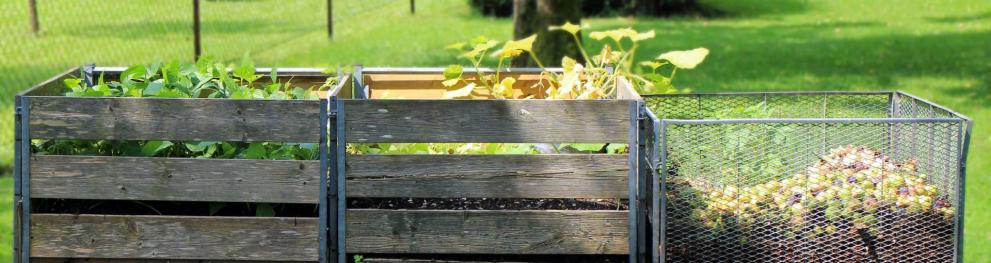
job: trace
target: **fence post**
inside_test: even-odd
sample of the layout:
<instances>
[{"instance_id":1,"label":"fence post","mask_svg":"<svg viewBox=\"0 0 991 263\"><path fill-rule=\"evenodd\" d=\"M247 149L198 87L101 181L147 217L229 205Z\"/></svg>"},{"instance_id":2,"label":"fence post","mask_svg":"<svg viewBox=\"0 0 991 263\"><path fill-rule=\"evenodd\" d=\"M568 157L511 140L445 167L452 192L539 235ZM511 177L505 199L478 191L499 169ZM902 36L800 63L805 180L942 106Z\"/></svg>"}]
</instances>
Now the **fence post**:
<instances>
[{"instance_id":1,"label":"fence post","mask_svg":"<svg viewBox=\"0 0 991 263\"><path fill-rule=\"evenodd\" d=\"M332 0L327 0L327 37L332 38L334 38L334 1Z\"/></svg>"},{"instance_id":2,"label":"fence post","mask_svg":"<svg viewBox=\"0 0 991 263\"><path fill-rule=\"evenodd\" d=\"M200 58L202 50L201 49L201 45L200 22L200 0L193 0L193 15L194 21L193 25L194 41L194 62Z\"/></svg>"},{"instance_id":3,"label":"fence post","mask_svg":"<svg viewBox=\"0 0 991 263\"><path fill-rule=\"evenodd\" d=\"M36 0L28 0L29 16L30 29L33 34L37 34L39 30L38 16L37 11L37 5Z\"/></svg>"},{"instance_id":4,"label":"fence post","mask_svg":"<svg viewBox=\"0 0 991 263\"><path fill-rule=\"evenodd\" d=\"M410 12L411 14L415 14L415 0L410 0Z\"/></svg>"}]
</instances>

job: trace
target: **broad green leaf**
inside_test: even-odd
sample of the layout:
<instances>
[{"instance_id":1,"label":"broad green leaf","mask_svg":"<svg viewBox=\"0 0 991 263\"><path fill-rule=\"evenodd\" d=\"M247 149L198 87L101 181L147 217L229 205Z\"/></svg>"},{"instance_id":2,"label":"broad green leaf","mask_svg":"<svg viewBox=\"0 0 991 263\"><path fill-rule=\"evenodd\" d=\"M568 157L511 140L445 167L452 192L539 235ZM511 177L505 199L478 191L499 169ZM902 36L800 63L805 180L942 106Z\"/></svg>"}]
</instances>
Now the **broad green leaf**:
<instances>
[{"instance_id":1,"label":"broad green leaf","mask_svg":"<svg viewBox=\"0 0 991 263\"><path fill-rule=\"evenodd\" d=\"M245 153L245 158L250 159L265 159L266 155L266 151L265 147L263 143L250 143L247 149L245 150L244 155Z\"/></svg>"},{"instance_id":2,"label":"broad green leaf","mask_svg":"<svg viewBox=\"0 0 991 263\"><path fill-rule=\"evenodd\" d=\"M292 90L292 92L293 98L298 99L302 99L306 97L306 95L307 91L302 88L298 87L297 87Z\"/></svg>"},{"instance_id":3,"label":"broad green leaf","mask_svg":"<svg viewBox=\"0 0 991 263\"><path fill-rule=\"evenodd\" d=\"M161 151L173 145L173 143L169 141L149 141L144 144L141 150L142 155L149 157L158 155L157 154Z\"/></svg>"},{"instance_id":4,"label":"broad green leaf","mask_svg":"<svg viewBox=\"0 0 991 263\"><path fill-rule=\"evenodd\" d=\"M190 142L184 143L185 147L189 150L193 152L202 152L206 150L209 146L214 145L218 142L208 141L203 141L201 142L196 142L194 143Z\"/></svg>"},{"instance_id":5,"label":"broad green leaf","mask_svg":"<svg viewBox=\"0 0 991 263\"><path fill-rule=\"evenodd\" d=\"M684 69L692 69L702 62L708 54L709 50L705 48L697 48L692 50L684 51L673 51L665 53L657 57L657 59L664 60L669 62L679 68Z\"/></svg>"},{"instance_id":6,"label":"broad green leaf","mask_svg":"<svg viewBox=\"0 0 991 263\"><path fill-rule=\"evenodd\" d=\"M446 99L459 98L468 97L472 92L476 86L476 84L474 83L469 83L469 84L462 88L451 91L448 91L443 94L443 98Z\"/></svg>"},{"instance_id":7,"label":"broad green leaf","mask_svg":"<svg viewBox=\"0 0 991 263\"><path fill-rule=\"evenodd\" d=\"M460 78L463 73L463 68L461 65L453 64L447 67L443 72L444 79L447 80L456 79Z\"/></svg>"},{"instance_id":8,"label":"broad green leaf","mask_svg":"<svg viewBox=\"0 0 991 263\"><path fill-rule=\"evenodd\" d=\"M82 82L82 80L78 78L66 78L68 79L64 79L63 82L64 83L66 87L73 88L80 87L80 85Z\"/></svg>"},{"instance_id":9,"label":"broad green leaf","mask_svg":"<svg viewBox=\"0 0 991 263\"><path fill-rule=\"evenodd\" d=\"M148 96L155 96L159 94L163 86L165 85L164 80L160 79L148 83L147 87L143 90L142 94Z\"/></svg>"},{"instance_id":10,"label":"broad green leaf","mask_svg":"<svg viewBox=\"0 0 991 263\"><path fill-rule=\"evenodd\" d=\"M265 203L261 203L256 205L256 217L271 217L275 216L275 212L273 207L269 204Z\"/></svg>"}]
</instances>

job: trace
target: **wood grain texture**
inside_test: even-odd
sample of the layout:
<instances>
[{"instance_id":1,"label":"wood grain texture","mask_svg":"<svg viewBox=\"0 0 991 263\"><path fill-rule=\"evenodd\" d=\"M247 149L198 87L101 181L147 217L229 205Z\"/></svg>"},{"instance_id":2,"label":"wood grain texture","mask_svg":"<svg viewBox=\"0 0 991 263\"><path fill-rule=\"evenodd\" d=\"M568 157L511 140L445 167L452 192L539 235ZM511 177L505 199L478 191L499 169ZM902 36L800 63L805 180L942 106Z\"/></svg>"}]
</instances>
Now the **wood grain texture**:
<instances>
[{"instance_id":1,"label":"wood grain texture","mask_svg":"<svg viewBox=\"0 0 991 263\"><path fill-rule=\"evenodd\" d=\"M184 260L174 259L118 259L96 258L32 258L30 262L37 263L272 263L276 262L281 263L294 263L315 262L317 261L278 261L230 260L194 260L188 259Z\"/></svg>"},{"instance_id":2,"label":"wood grain texture","mask_svg":"<svg viewBox=\"0 0 991 263\"><path fill-rule=\"evenodd\" d=\"M349 253L449 253L453 254L472 253L495 254L626 254L628 250L627 243L627 211L546 211L468 210L464 211L442 210L402 210L348 209L347 214L347 249Z\"/></svg>"},{"instance_id":3,"label":"wood grain texture","mask_svg":"<svg viewBox=\"0 0 991 263\"><path fill-rule=\"evenodd\" d=\"M369 86L370 98L375 99L443 99L443 94L451 89L442 84L444 77L442 71L432 73L379 73L363 75L364 84ZM520 99L530 96L540 99L545 97L546 91L533 86L542 81L540 74L528 73L512 73L502 72L500 78L511 77L517 80L514 86L514 98ZM476 74L466 72L463 77L467 82L477 82ZM478 91L478 96L485 98L495 98L486 91Z\"/></svg>"},{"instance_id":4,"label":"wood grain texture","mask_svg":"<svg viewBox=\"0 0 991 263\"><path fill-rule=\"evenodd\" d=\"M174 99L154 98L93 98L71 97L32 97L30 101L30 124L31 138L40 139L170 140L213 141L267 141L290 142L318 142L320 101L281 100Z\"/></svg>"},{"instance_id":5,"label":"wood grain texture","mask_svg":"<svg viewBox=\"0 0 991 263\"><path fill-rule=\"evenodd\" d=\"M629 104L635 102L622 100L392 100L345 100L346 141L364 143L381 142L468 142L537 143L626 142L629 128Z\"/></svg>"},{"instance_id":6,"label":"wood grain texture","mask_svg":"<svg viewBox=\"0 0 991 263\"><path fill-rule=\"evenodd\" d=\"M348 197L417 197L430 198L453 197L530 198L627 198L628 159L626 154L544 154L540 155L350 155L346 156L347 192Z\"/></svg>"},{"instance_id":7,"label":"wood grain texture","mask_svg":"<svg viewBox=\"0 0 991 263\"><path fill-rule=\"evenodd\" d=\"M31 257L79 258L130 258L237 260L285 261L316 261L318 252L317 218L275 218L217 217L144 216L34 214L31 218Z\"/></svg>"},{"instance_id":8,"label":"wood grain texture","mask_svg":"<svg viewBox=\"0 0 991 263\"><path fill-rule=\"evenodd\" d=\"M487 261L465 260L444 260L422 259L391 258L367 258L367 257L362 260L362 263L497 263L525 263L522 261Z\"/></svg>"},{"instance_id":9,"label":"wood grain texture","mask_svg":"<svg viewBox=\"0 0 991 263\"><path fill-rule=\"evenodd\" d=\"M37 155L31 158L31 195L35 198L141 200L289 203L319 203L319 161L206 159L129 157Z\"/></svg>"}]
</instances>

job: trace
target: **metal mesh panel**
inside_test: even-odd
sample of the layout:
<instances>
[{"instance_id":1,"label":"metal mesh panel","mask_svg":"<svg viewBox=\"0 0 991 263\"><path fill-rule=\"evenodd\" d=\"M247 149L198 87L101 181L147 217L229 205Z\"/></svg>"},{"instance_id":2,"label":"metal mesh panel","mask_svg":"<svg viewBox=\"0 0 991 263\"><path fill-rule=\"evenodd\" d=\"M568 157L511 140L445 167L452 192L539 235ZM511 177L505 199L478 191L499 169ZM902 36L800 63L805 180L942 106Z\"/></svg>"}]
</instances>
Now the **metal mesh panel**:
<instances>
[{"instance_id":1,"label":"metal mesh panel","mask_svg":"<svg viewBox=\"0 0 991 263\"><path fill-rule=\"evenodd\" d=\"M660 250L668 262L952 262L957 260L960 195L960 163L966 119L946 109L900 93L846 94L842 93L744 94L645 96L646 103L662 120L663 174L666 215ZM882 119L890 116L915 119Z\"/></svg>"}]
</instances>

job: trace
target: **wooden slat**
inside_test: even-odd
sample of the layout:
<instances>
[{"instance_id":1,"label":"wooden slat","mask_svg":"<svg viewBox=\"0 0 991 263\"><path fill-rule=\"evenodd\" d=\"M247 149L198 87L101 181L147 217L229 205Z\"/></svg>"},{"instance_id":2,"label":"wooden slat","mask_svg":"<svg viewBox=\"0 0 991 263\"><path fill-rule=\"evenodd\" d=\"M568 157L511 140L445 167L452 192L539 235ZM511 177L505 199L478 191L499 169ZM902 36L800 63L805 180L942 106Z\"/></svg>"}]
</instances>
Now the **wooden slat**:
<instances>
[{"instance_id":1,"label":"wooden slat","mask_svg":"<svg viewBox=\"0 0 991 263\"><path fill-rule=\"evenodd\" d=\"M214 201L221 202L314 203L318 203L319 179L319 161L204 159L84 156L48 156L41 155L31 157L31 193L33 198L111 199L122 200Z\"/></svg>"},{"instance_id":2,"label":"wooden slat","mask_svg":"<svg viewBox=\"0 0 991 263\"><path fill-rule=\"evenodd\" d=\"M317 218L271 218L225 217L137 216L40 214L34 214L31 218L31 257L81 258L137 258L290 261L316 261L318 252Z\"/></svg>"},{"instance_id":3,"label":"wooden slat","mask_svg":"<svg viewBox=\"0 0 991 263\"><path fill-rule=\"evenodd\" d=\"M31 97L30 102L30 125L31 139L100 139L123 140L182 140L205 141L269 141L292 142L317 142L319 138L319 115L320 105L319 101L267 100L178 99L146 98L92 98L70 97Z\"/></svg>"},{"instance_id":4,"label":"wooden slat","mask_svg":"<svg viewBox=\"0 0 991 263\"><path fill-rule=\"evenodd\" d=\"M95 258L32 258L30 262L37 263L268 263L272 262L285 263L293 263L316 262L314 261L262 261L226 260L217 260L171 259L117 259ZM363 261L366 263L371 263L368 261Z\"/></svg>"},{"instance_id":5,"label":"wooden slat","mask_svg":"<svg viewBox=\"0 0 991 263\"><path fill-rule=\"evenodd\" d=\"M349 253L441 253L522 254L626 254L628 250L627 243L627 211L546 211L469 210L465 211L348 209L347 214L347 249Z\"/></svg>"},{"instance_id":6,"label":"wooden slat","mask_svg":"<svg viewBox=\"0 0 991 263\"><path fill-rule=\"evenodd\" d=\"M370 98L375 99L443 99L443 94L452 89L441 84L444 79L442 71L434 73L398 73L388 74L384 73L364 74L364 83L370 87ZM514 98L521 99L530 96L537 98L545 98L546 91L533 86L542 80L540 75L531 73L524 74L518 73L501 73L500 77L511 77L517 80L514 86ZM464 77L466 81L475 82L477 78L474 74L466 73ZM479 92L479 97L494 98L486 92Z\"/></svg>"},{"instance_id":7,"label":"wooden slat","mask_svg":"<svg viewBox=\"0 0 991 263\"><path fill-rule=\"evenodd\" d=\"M627 198L628 159L626 154L549 154L545 155L349 155L346 160L347 174L347 196L352 197L481 197L504 198Z\"/></svg>"},{"instance_id":8,"label":"wooden slat","mask_svg":"<svg viewBox=\"0 0 991 263\"><path fill-rule=\"evenodd\" d=\"M621 100L402 100L345 100L346 140L350 142L368 143L373 142L489 142L518 143L613 142L626 142L629 128L629 106L632 101Z\"/></svg>"}]
</instances>

